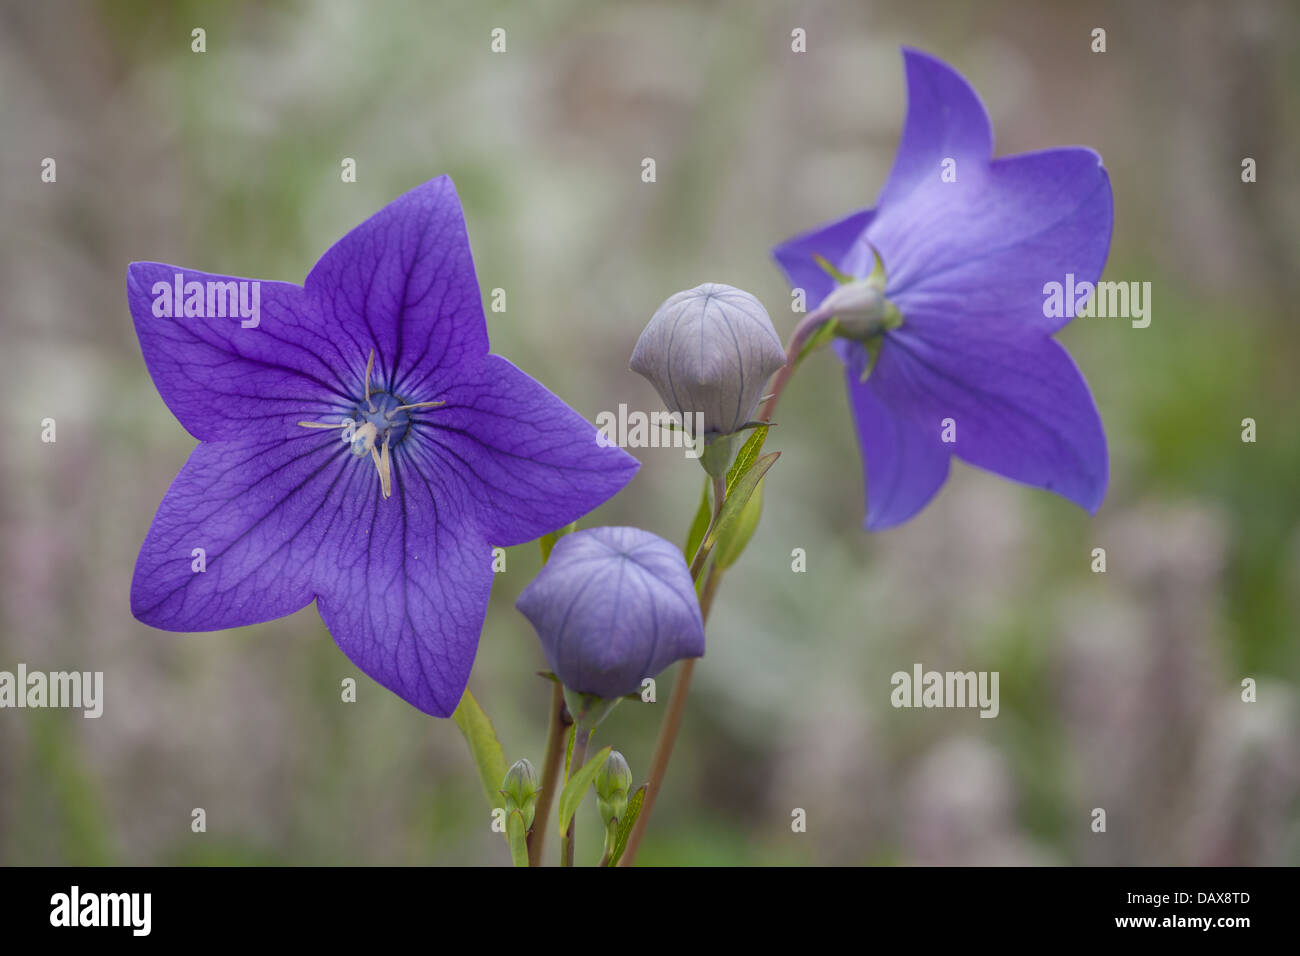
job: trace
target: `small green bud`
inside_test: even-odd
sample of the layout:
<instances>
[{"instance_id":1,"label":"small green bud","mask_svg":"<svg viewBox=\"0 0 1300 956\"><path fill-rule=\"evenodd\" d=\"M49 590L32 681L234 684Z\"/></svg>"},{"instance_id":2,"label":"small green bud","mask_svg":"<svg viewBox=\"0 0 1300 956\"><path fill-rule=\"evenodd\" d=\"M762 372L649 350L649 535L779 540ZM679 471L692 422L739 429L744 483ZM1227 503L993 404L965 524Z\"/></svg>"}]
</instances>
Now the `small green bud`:
<instances>
[{"instance_id":1,"label":"small green bud","mask_svg":"<svg viewBox=\"0 0 1300 956\"><path fill-rule=\"evenodd\" d=\"M612 751L605 763L597 774L594 783L597 796L597 808L602 820L608 827L623 816L626 810L633 781L630 767L621 753L617 751Z\"/></svg>"},{"instance_id":2,"label":"small green bud","mask_svg":"<svg viewBox=\"0 0 1300 956\"><path fill-rule=\"evenodd\" d=\"M540 788L537 773L531 762L526 759L521 759L510 767L503 781L501 791L504 798L507 816L516 810L520 811L526 830L531 829L535 813L535 805Z\"/></svg>"}]
</instances>

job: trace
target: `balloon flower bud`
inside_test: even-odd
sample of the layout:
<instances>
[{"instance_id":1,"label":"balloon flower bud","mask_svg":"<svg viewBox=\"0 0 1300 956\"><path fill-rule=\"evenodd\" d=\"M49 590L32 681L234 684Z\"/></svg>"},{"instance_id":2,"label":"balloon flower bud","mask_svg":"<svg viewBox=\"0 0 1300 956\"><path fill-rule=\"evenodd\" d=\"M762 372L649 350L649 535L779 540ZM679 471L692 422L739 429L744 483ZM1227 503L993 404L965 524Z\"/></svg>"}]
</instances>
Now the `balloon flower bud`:
<instances>
[{"instance_id":1,"label":"balloon flower bud","mask_svg":"<svg viewBox=\"0 0 1300 956\"><path fill-rule=\"evenodd\" d=\"M888 330L899 327L902 323L902 318L897 308L885 298L883 279L868 278L854 280L836 287L821 303L819 310L832 314L837 320L837 336L866 342Z\"/></svg>"},{"instance_id":2,"label":"balloon flower bud","mask_svg":"<svg viewBox=\"0 0 1300 956\"><path fill-rule=\"evenodd\" d=\"M597 796L597 808L601 818L607 827L622 818L626 808L633 781L630 767L621 753L613 750L595 778L594 785Z\"/></svg>"},{"instance_id":3,"label":"balloon flower bud","mask_svg":"<svg viewBox=\"0 0 1300 956\"><path fill-rule=\"evenodd\" d=\"M501 792L504 798L507 816L515 810L520 810L526 830L530 829L534 819L536 799L540 789L538 777L534 766L526 759L520 759L510 767L502 783Z\"/></svg>"},{"instance_id":4,"label":"balloon flower bud","mask_svg":"<svg viewBox=\"0 0 1300 956\"><path fill-rule=\"evenodd\" d=\"M630 527L598 527L560 537L538 576L523 590L515 605L535 627L550 668L569 690L604 698L617 698L640 691L642 679L656 675L678 659L704 656L704 628L694 585L680 549L648 531Z\"/></svg>"},{"instance_id":5,"label":"balloon flower bud","mask_svg":"<svg viewBox=\"0 0 1300 956\"><path fill-rule=\"evenodd\" d=\"M652 383L669 410L682 416L684 427L693 432L696 425L702 426L704 442L731 445L726 439L752 420L769 378L785 364L785 350L765 309L755 297L737 288L717 283L709 283L675 294L660 306L638 339L629 366ZM706 468L712 459L727 459L719 466L724 473L730 455L703 456Z\"/></svg>"}]
</instances>

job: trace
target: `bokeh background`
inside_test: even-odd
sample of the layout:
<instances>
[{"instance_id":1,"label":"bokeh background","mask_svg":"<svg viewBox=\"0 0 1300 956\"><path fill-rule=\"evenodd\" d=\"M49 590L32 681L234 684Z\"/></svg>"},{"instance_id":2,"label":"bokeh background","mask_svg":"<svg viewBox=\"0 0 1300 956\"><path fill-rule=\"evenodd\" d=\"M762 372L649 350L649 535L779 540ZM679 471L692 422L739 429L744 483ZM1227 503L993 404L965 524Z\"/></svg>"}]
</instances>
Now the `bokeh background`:
<instances>
[{"instance_id":1,"label":"bokeh background","mask_svg":"<svg viewBox=\"0 0 1300 956\"><path fill-rule=\"evenodd\" d=\"M1061 334L1094 389L1111 441L1112 488L1095 520L1061 500L959 465L938 499L911 524L876 536L861 531L861 474L839 369L829 354L813 357L783 399L762 527L721 588L679 747L640 860L695 864L1300 863L1300 384L1300 178L1300 13L1288 2L1017 3L713 2L25 3L0 3L0 373L4 385L0 668L104 670L108 701L98 721L67 711L0 711L0 863L507 863L456 726L426 717L359 674L334 646L314 610L243 630L186 636L153 631L130 617L127 592L135 554L164 491L194 443L157 397L141 358L123 293L126 263L149 258L235 275L299 281L331 241L406 189L446 171L460 188L483 289L506 288L508 312L487 314L494 346L581 411L659 407L651 387L626 369L635 337L663 298L707 280L756 293L785 335L796 321L768 248L788 235L871 202L889 167L905 107L899 44L918 46L954 64L984 96L1002 154L1079 142L1100 150L1112 177L1117 218L1106 278L1153 283L1153 323L1081 318ZM512 602L540 565L535 546L515 548L497 579L471 687L495 720L509 758L541 759L548 692L537 642ZM672 451L644 449L638 478L588 523L633 523L681 540L699 493L699 469ZM912 667L1001 672L1001 714L891 709L889 675ZM600 730L644 774L672 674L663 675L658 706L624 704ZM579 861L597 855L592 801L580 816ZM359 701L340 701L340 680L358 677ZM1092 548L1107 548L1108 573L1090 573ZM507 53L489 52L491 28L507 29ZM791 573L791 548L807 549L808 573ZM42 418L57 419L57 443L39 441ZM1092 28L1107 29L1107 53L1090 52ZM358 182L340 182L342 158L356 158ZM1258 182L1241 182L1241 158L1257 160ZM57 184L39 180L45 156L57 159ZM190 52L193 27L207 30L207 53ZM791 833L794 807L808 811L808 833ZM1091 832L1092 808L1107 809L1107 833ZM1258 421L1258 442L1241 442L1242 418ZM642 158L656 158L657 183L641 182ZM207 833L191 833L192 808L206 809ZM791 52L793 28L807 30L808 53ZM1241 702L1244 677L1258 681L1258 702Z\"/></svg>"}]
</instances>

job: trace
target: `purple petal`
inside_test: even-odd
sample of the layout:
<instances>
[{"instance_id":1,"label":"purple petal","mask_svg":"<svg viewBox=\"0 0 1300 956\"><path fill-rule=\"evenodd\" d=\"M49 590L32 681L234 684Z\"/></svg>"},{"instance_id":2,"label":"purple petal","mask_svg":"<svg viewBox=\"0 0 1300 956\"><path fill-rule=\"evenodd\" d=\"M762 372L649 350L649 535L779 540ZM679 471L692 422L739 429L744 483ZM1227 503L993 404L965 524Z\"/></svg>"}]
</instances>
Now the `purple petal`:
<instances>
[{"instance_id":1,"label":"purple petal","mask_svg":"<svg viewBox=\"0 0 1300 956\"><path fill-rule=\"evenodd\" d=\"M957 183L942 183L937 175L916 188L902 204L881 208L866 235L881 252L888 279L888 295L909 323L920 322L922 313L949 313L985 325L1035 329L1048 334L1067 324L1069 317L1044 316L1045 283L1096 282L1107 259L1113 220L1112 196L1108 176L1095 151L1081 148L1062 148L998 159L979 173L959 167Z\"/></svg>"},{"instance_id":2,"label":"purple petal","mask_svg":"<svg viewBox=\"0 0 1300 956\"><path fill-rule=\"evenodd\" d=\"M346 444L305 433L297 440L202 442L196 447L164 497L138 557L131 589L131 611L141 622L174 631L205 631L266 621L292 613L312 601L311 567L316 550L333 524L339 500L349 494L371 496L370 479L348 453ZM194 549L202 549L206 570L196 571Z\"/></svg>"},{"instance_id":3,"label":"purple petal","mask_svg":"<svg viewBox=\"0 0 1300 956\"><path fill-rule=\"evenodd\" d=\"M500 356L490 355L436 397L448 403L416 418L416 436L426 440L437 469L455 471L468 483L479 528L493 545L509 546L529 541L578 519L617 493L634 475L640 464L622 449L600 445L596 428L544 387Z\"/></svg>"},{"instance_id":4,"label":"purple petal","mask_svg":"<svg viewBox=\"0 0 1300 956\"><path fill-rule=\"evenodd\" d=\"M320 615L340 648L365 674L428 714L445 718L456 708L466 686L484 620L493 577L491 547L467 518L477 505L460 476L444 472L417 434L394 449L393 497L384 501L377 492L375 471L368 461L357 462L368 483L342 500L337 519L313 564Z\"/></svg>"},{"instance_id":5,"label":"purple petal","mask_svg":"<svg viewBox=\"0 0 1300 956\"><path fill-rule=\"evenodd\" d=\"M296 421L331 414L348 405L350 384L341 379L328 359L337 352L337 345L320 335L317 320L301 288L291 284L218 275L155 262L131 263L127 275L128 300L145 361L161 397L189 433L202 440L257 440L264 435L288 433ZM185 282L204 283L204 317L155 315L155 302L161 309L162 286L172 289L178 272ZM217 295L217 284L242 283L250 307L256 282L259 311L257 326L244 328L239 314L216 317L218 301L229 314L228 299ZM207 289L214 289L213 308L208 315Z\"/></svg>"},{"instance_id":6,"label":"purple petal","mask_svg":"<svg viewBox=\"0 0 1300 956\"><path fill-rule=\"evenodd\" d=\"M977 92L957 71L939 59L921 51L904 47L903 52L908 102L903 132L892 169L875 206L883 212L889 207L905 203L915 190L938 182L945 159L955 159L959 184L966 167L973 173L988 163L992 155L993 133L989 117Z\"/></svg>"},{"instance_id":7,"label":"purple petal","mask_svg":"<svg viewBox=\"0 0 1300 956\"><path fill-rule=\"evenodd\" d=\"M784 242L773 249L773 256L793 288L803 288L806 293L808 311L814 310L836 285L836 281L813 257L820 256L844 274L864 276L869 274L874 263L872 251L866 240L866 231L875 216L874 210L861 210L843 218L822 225Z\"/></svg>"},{"instance_id":8,"label":"purple petal","mask_svg":"<svg viewBox=\"0 0 1300 956\"><path fill-rule=\"evenodd\" d=\"M322 332L335 343L331 360L351 370L357 382L362 381L370 349L376 349L375 377L381 388L396 394L419 393L450 371L487 354L488 340L480 295L461 206L452 181L444 175L407 192L347 234L325 253L305 280L305 290L318 311Z\"/></svg>"},{"instance_id":9,"label":"purple petal","mask_svg":"<svg viewBox=\"0 0 1300 956\"><path fill-rule=\"evenodd\" d=\"M846 379L866 480L866 529L877 532L904 522L920 511L938 491L948 476L950 452L941 443L938 429L930 430L914 416L909 397L910 382L897 363L889 344L884 345L875 368L865 384L861 378L867 357L864 347L855 343L837 342L837 349L846 360Z\"/></svg>"},{"instance_id":10,"label":"purple petal","mask_svg":"<svg viewBox=\"0 0 1300 956\"><path fill-rule=\"evenodd\" d=\"M867 387L906 429L907 441L951 452L971 464L1025 484L1054 491L1094 514L1104 497L1109 469L1106 442L1097 408L1079 370L1062 347L1051 338L1031 333L1015 337L974 332L960 321L933 318L924 335L905 327L888 335ZM933 485L933 470L903 464L899 484L916 488L915 499ZM945 418L955 422L955 442L941 442ZM868 496L875 501L869 471ZM864 448L870 466L871 448Z\"/></svg>"}]
</instances>

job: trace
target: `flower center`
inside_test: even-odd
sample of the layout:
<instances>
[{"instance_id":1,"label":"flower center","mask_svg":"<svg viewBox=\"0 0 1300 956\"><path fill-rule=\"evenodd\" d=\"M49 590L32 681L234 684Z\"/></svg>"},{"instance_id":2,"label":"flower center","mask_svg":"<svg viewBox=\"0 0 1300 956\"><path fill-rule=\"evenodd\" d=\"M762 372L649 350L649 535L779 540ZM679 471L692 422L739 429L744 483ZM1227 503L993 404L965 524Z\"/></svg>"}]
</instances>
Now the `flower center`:
<instances>
[{"instance_id":1,"label":"flower center","mask_svg":"<svg viewBox=\"0 0 1300 956\"><path fill-rule=\"evenodd\" d=\"M343 429L342 438L350 444L352 453L361 459L369 454L379 475L382 497L386 499L391 496L391 470L390 449L405 439L410 423L412 410L437 407L446 403L441 400L405 404L388 392L372 392L370 385L374 362L373 349L367 362L363 400L359 401L350 416L339 422L322 422L302 421L297 424L303 427L321 429Z\"/></svg>"},{"instance_id":2,"label":"flower center","mask_svg":"<svg viewBox=\"0 0 1300 956\"><path fill-rule=\"evenodd\" d=\"M372 447L387 444L394 447L405 438L410 420L407 406L403 405L396 397L386 392L371 393L368 401L361 401L351 415L356 423L353 434L352 451L359 456L367 455Z\"/></svg>"}]
</instances>

